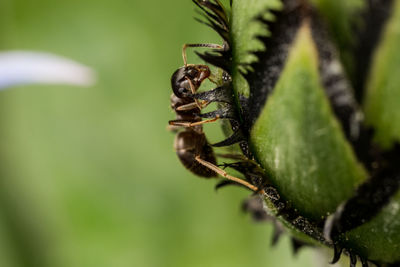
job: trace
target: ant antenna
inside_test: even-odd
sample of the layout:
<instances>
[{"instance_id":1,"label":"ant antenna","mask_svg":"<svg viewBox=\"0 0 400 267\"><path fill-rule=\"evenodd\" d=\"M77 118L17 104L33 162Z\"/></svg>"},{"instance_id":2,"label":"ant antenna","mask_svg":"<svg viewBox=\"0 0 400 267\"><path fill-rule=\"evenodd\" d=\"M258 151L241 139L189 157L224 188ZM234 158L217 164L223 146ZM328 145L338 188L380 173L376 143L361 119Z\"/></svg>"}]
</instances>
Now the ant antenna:
<instances>
[{"instance_id":1,"label":"ant antenna","mask_svg":"<svg viewBox=\"0 0 400 267\"><path fill-rule=\"evenodd\" d=\"M204 43L200 44L184 44L182 50L182 55L185 68L188 64L187 63L186 48L189 47L205 47L217 49L223 49L223 46L222 46L218 44L207 43Z\"/></svg>"}]
</instances>

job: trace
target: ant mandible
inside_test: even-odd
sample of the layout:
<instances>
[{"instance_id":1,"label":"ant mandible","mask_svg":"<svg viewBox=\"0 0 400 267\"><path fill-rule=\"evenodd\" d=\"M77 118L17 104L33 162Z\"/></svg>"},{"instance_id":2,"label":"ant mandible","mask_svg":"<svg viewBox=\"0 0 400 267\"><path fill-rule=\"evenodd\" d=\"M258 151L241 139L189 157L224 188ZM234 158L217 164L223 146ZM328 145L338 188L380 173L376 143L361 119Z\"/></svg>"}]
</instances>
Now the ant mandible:
<instances>
[{"instance_id":1,"label":"ant mandible","mask_svg":"<svg viewBox=\"0 0 400 267\"><path fill-rule=\"evenodd\" d=\"M211 75L211 71L207 65L195 64L187 64L186 47L205 47L217 49L223 49L223 46L216 44L184 44L182 51L184 66L175 71L171 78L171 82L173 93L171 96L171 107L176 113L177 119L169 121L169 126L182 126L184 130L177 133L174 144L175 149L179 159L184 166L196 175L207 178L216 177L220 175L228 179L244 186L256 192L260 191L257 187L239 178L230 175L216 165L216 158L212 148L208 142L202 128L202 124L217 121L219 117L203 121L200 115L201 109L208 105L208 101L199 102L194 96L204 80L209 78L212 82Z\"/></svg>"}]
</instances>

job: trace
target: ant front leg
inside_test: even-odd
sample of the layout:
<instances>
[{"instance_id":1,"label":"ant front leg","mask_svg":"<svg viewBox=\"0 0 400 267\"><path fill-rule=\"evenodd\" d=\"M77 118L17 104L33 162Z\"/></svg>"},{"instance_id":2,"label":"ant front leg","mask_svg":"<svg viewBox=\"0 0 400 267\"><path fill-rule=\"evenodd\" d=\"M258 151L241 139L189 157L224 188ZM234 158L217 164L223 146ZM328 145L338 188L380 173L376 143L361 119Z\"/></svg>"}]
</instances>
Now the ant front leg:
<instances>
[{"instance_id":1,"label":"ant front leg","mask_svg":"<svg viewBox=\"0 0 400 267\"><path fill-rule=\"evenodd\" d=\"M203 100L204 101L199 101L199 105L195 102L190 103L185 105L180 106L177 108L175 109L178 111L184 111L191 110L197 108L203 109L204 108L208 106L211 102L210 102ZM200 108L199 106L200 104Z\"/></svg>"},{"instance_id":2,"label":"ant front leg","mask_svg":"<svg viewBox=\"0 0 400 267\"><path fill-rule=\"evenodd\" d=\"M262 188L261 190L257 187L241 179L230 175L222 169L215 165L211 163L200 158L200 156L196 156L195 159L197 161L204 166L212 170L218 174L222 176L227 179L240 184L248 188L253 191L261 194L265 194L265 192Z\"/></svg>"}]
</instances>

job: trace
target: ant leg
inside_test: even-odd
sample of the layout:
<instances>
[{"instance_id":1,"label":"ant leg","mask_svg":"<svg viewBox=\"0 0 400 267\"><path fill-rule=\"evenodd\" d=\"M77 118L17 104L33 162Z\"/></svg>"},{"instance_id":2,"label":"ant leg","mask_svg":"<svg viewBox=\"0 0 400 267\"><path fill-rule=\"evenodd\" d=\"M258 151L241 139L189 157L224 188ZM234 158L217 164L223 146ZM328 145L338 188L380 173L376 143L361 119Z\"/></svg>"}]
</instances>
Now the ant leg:
<instances>
[{"instance_id":1,"label":"ant leg","mask_svg":"<svg viewBox=\"0 0 400 267\"><path fill-rule=\"evenodd\" d=\"M185 77L189 83L192 94L195 94L196 92L196 90L192 82L189 78L185 76ZM201 106L199 101L198 99L194 99L196 104L201 111Z\"/></svg>"},{"instance_id":2,"label":"ant leg","mask_svg":"<svg viewBox=\"0 0 400 267\"><path fill-rule=\"evenodd\" d=\"M169 121L169 125L177 126L190 127L201 125L207 123L213 122L218 120L219 118L219 116L215 116L217 117L207 120L195 122L191 122L175 121Z\"/></svg>"},{"instance_id":3,"label":"ant leg","mask_svg":"<svg viewBox=\"0 0 400 267\"><path fill-rule=\"evenodd\" d=\"M241 179L230 175L225 172L225 171L213 164L200 158L200 156L197 156L195 157L196 161L197 161L204 166L214 171L220 175L224 177L229 180L233 181L242 185L246 187L255 192L257 192L261 194L265 194L264 190L261 190L257 187Z\"/></svg>"},{"instance_id":4,"label":"ant leg","mask_svg":"<svg viewBox=\"0 0 400 267\"><path fill-rule=\"evenodd\" d=\"M178 111L182 111L191 110L196 108L199 107L196 102L192 102L194 103L190 103L185 105L180 106L177 108L175 109ZM200 104L200 109L202 109L209 105L212 102L210 102L203 100Z\"/></svg>"},{"instance_id":5,"label":"ant leg","mask_svg":"<svg viewBox=\"0 0 400 267\"><path fill-rule=\"evenodd\" d=\"M186 79L189 83L191 92L193 93L191 94L195 94L196 92L196 90L191 80L189 80L191 79L185 76Z\"/></svg>"},{"instance_id":6,"label":"ant leg","mask_svg":"<svg viewBox=\"0 0 400 267\"><path fill-rule=\"evenodd\" d=\"M223 49L223 46L218 44L203 43L201 44L184 44L182 49L182 53L184 64L184 66L188 66L187 65L186 48L189 47L204 47L218 49Z\"/></svg>"}]
</instances>

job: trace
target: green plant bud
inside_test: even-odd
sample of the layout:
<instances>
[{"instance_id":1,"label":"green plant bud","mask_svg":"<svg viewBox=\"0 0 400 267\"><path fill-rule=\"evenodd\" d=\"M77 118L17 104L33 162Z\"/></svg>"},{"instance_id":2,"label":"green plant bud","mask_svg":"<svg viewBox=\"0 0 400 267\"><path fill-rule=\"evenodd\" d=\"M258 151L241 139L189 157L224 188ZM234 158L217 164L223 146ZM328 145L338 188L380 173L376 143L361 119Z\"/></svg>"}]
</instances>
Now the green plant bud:
<instances>
[{"instance_id":1,"label":"green plant bud","mask_svg":"<svg viewBox=\"0 0 400 267\"><path fill-rule=\"evenodd\" d=\"M315 221L323 220L327 215L334 212L339 204L354 194L354 190L367 176L363 168L357 161L352 150L343 133L332 111L321 84L318 69L318 57L316 47L313 41L309 24L305 23L299 29L289 53L285 66L264 108L252 129L250 141L257 160L266 171L282 196L286 196L291 205L303 215Z\"/></svg>"},{"instance_id":2,"label":"green plant bud","mask_svg":"<svg viewBox=\"0 0 400 267\"><path fill-rule=\"evenodd\" d=\"M229 16L221 15L220 1L204 0L194 0L196 4L206 12L210 26L220 34L225 42L224 49L198 54L207 62L225 70L222 85L214 90L195 95L197 99L220 102L220 109L203 117L219 114L230 122L233 134L216 146L229 146L238 142L246 159L238 163L225 165L242 173L246 182L253 184L250 188L263 197L270 214L285 227L297 242L333 248L333 263L338 260L343 250L349 256L351 267L360 259L363 266L373 263L379 265L400 264L400 108L400 54L397 50L400 46L400 1L370 1L363 0L339 1L317 0L312 1L298 0L232 0ZM234 182L224 182L217 187L225 186Z\"/></svg>"},{"instance_id":3,"label":"green plant bud","mask_svg":"<svg viewBox=\"0 0 400 267\"><path fill-rule=\"evenodd\" d=\"M385 26L384 31L379 41L371 63L370 75L367 80L366 87L367 92L365 98L364 105L365 109L366 123L372 126L375 131L374 141L384 148L388 150L392 149L400 140L400 56L398 52L400 45L400 1L396 1L392 9L392 15ZM389 200L375 217L351 231L342 234L341 238L348 247L352 247L361 255L366 258L379 262L387 262L392 263L400 261L400 255L399 251L400 247L400 192L396 192ZM391 187L395 187L399 178L399 174L397 170L397 179ZM398 161L392 163L398 165ZM395 166L390 166L395 169Z\"/></svg>"}]
</instances>

